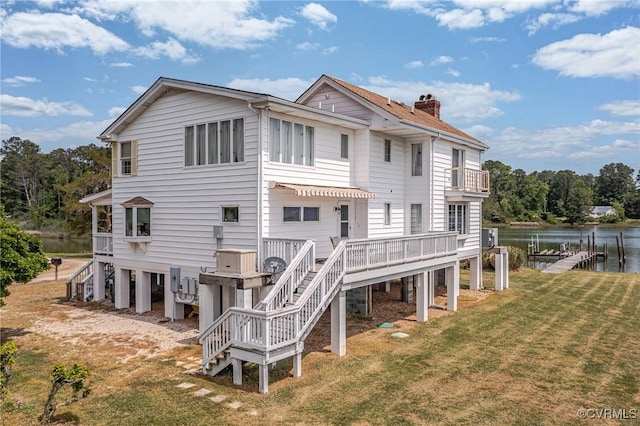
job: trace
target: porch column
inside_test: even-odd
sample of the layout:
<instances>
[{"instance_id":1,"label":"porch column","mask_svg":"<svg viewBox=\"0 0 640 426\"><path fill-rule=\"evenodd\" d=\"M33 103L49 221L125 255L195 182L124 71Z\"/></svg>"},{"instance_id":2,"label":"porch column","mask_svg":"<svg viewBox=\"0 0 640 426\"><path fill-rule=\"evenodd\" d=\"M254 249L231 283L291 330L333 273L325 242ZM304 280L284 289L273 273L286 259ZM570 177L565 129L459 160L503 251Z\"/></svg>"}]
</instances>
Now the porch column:
<instances>
[{"instance_id":1,"label":"porch column","mask_svg":"<svg viewBox=\"0 0 640 426\"><path fill-rule=\"evenodd\" d=\"M116 267L114 277L115 280L114 285L114 304L117 309L129 308L130 304L130 292L129 288L130 282L130 274L128 269L124 269Z\"/></svg>"},{"instance_id":2,"label":"porch column","mask_svg":"<svg viewBox=\"0 0 640 426\"><path fill-rule=\"evenodd\" d=\"M136 313L140 314L147 312L151 310L151 290L150 273L139 270L136 271L135 298Z\"/></svg>"},{"instance_id":3,"label":"porch column","mask_svg":"<svg viewBox=\"0 0 640 426\"><path fill-rule=\"evenodd\" d=\"M470 290L478 290L482 288L482 265L481 254L476 257L470 258Z\"/></svg>"},{"instance_id":4,"label":"porch column","mask_svg":"<svg viewBox=\"0 0 640 426\"><path fill-rule=\"evenodd\" d=\"M416 316L418 322L426 322L428 318L428 284L425 279L425 273L421 273L416 275L415 276L417 287Z\"/></svg>"},{"instance_id":5,"label":"porch column","mask_svg":"<svg viewBox=\"0 0 640 426\"><path fill-rule=\"evenodd\" d=\"M427 289L428 293L427 298L427 302L428 306L435 306L435 275L434 271L429 271L424 275L426 275L427 283Z\"/></svg>"},{"instance_id":6,"label":"porch column","mask_svg":"<svg viewBox=\"0 0 640 426\"><path fill-rule=\"evenodd\" d=\"M236 289L236 295L235 299L236 303L235 306L240 308L251 309L253 306L253 300L252 293L253 293L252 289Z\"/></svg>"},{"instance_id":7,"label":"porch column","mask_svg":"<svg viewBox=\"0 0 640 426\"><path fill-rule=\"evenodd\" d=\"M454 265L446 268L445 271L445 280L447 288L447 310L452 311L457 311L457 298L459 294L459 263L457 260Z\"/></svg>"},{"instance_id":8,"label":"porch column","mask_svg":"<svg viewBox=\"0 0 640 426\"><path fill-rule=\"evenodd\" d=\"M198 288L199 304L199 329L204 331L214 322L215 316L215 290L217 286L214 284L204 284L200 283Z\"/></svg>"},{"instance_id":9,"label":"porch column","mask_svg":"<svg viewBox=\"0 0 640 426\"><path fill-rule=\"evenodd\" d=\"M93 290L94 294L93 299L95 301L101 301L105 299L105 287L106 283L105 268L105 263L94 260L94 269Z\"/></svg>"},{"instance_id":10,"label":"porch column","mask_svg":"<svg viewBox=\"0 0 640 426\"><path fill-rule=\"evenodd\" d=\"M267 364L262 364L264 365L259 365L259 392L264 394L268 393L269 378L268 373L269 365Z\"/></svg>"},{"instance_id":11,"label":"porch column","mask_svg":"<svg viewBox=\"0 0 640 426\"><path fill-rule=\"evenodd\" d=\"M346 354L346 293L340 290L331 303L331 349L332 353L342 356Z\"/></svg>"},{"instance_id":12,"label":"porch column","mask_svg":"<svg viewBox=\"0 0 640 426\"><path fill-rule=\"evenodd\" d=\"M233 379L233 384L236 385L241 385L242 383L242 374L243 376L242 367L242 360L235 358L232 359ZM262 377L260 377L260 382L262 381Z\"/></svg>"},{"instance_id":13,"label":"porch column","mask_svg":"<svg viewBox=\"0 0 640 426\"><path fill-rule=\"evenodd\" d=\"M413 303L413 296L414 276L409 276L401 278L401 301L408 303Z\"/></svg>"},{"instance_id":14,"label":"porch column","mask_svg":"<svg viewBox=\"0 0 640 426\"><path fill-rule=\"evenodd\" d=\"M294 355L293 360L293 378L297 378L301 377L302 373L302 352L299 352Z\"/></svg>"},{"instance_id":15,"label":"porch column","mask_svg":"<svg viewBox=\"0 0 640 426\"><path fill-rule=\"evenodd\" d=\"M165 281L166 283L164 287L164 301L165 317L169 318L172 320L180 319L184 319L184 304L176 302L175 292L174 294L171 290L171 286L169 284L169 274L165 274Z\"/></svg>"}]
</instances>

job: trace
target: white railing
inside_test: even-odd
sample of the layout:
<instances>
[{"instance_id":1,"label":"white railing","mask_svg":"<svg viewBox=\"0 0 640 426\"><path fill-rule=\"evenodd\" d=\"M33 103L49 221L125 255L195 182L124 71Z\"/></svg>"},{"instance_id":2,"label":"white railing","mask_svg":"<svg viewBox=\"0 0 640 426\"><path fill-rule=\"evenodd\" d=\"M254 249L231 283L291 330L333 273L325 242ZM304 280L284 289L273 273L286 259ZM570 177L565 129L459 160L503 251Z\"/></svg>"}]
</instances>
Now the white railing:
<instances>
[{"instance_id":1,"label":"white railing","mask_svg":"<svg viewBox=\"0 0 640 426\"><path fill-rule=\"evenodd\" d=\"M259 260L261 269L265 259L269 257L278 257L283 259L288 264L293 260L306 242L308 240L297 240L281 238L263 238L262 249L262 259Z\"/></svg>"},{"instance_id":2,"label":"white railing","mask_svg":"<svg viewBox=\"0 0 640 426\"><path fill-rule=\"evenodd\" d=\"M315 246L312 240L307 240L299 250L292 262L288 264L286 269L280 277L275 285L269 292L265 299L257 304L254 309L259 310L270 311L284 307L286 303L293 300L293 295L308 273L314 269L315 265Z\"/></svg>"},{"instance_id":3,"label":"white railing","mask_svg":"<svg viewBox=\"0 0 640 426\"><path fill-rule=\"evenodd\" d=\"M490 193L490 183L489 172L484 170L473 169L462 167L457 167L455 168L449 168L445 170L446 182L446 189L451 189L482 193Z\"/></svg>"},{"instance_id":4,"label":"white railing","mask_svg":"<svg viewBox=\"0 0 640 426\"><path fill-rule=\"evenodd\" d=\"M69 280L67 284L67 298L70 299L76 298L78 294L78 287L84 283L88 278L93 276L93 260L90 260L69 277Z\"/></svg>"},{"instance_id":5,"label":"white railing","mask_svg":"<svg viewBox=\"0 0 640 426\"><path fill-rule=\"evenodd\" d=\"M347 273L367 269L433 258L455 254L457 250L457 232L441 232L399 237L387 237L347 241L346 268Z\"/></svg>"},{"instance_id":6,"label":"white railing","mask_svg":"<svg viewBox=\"0 0 640 426\"><path fill-rule=\"evenodd\" d=\"M300 297L293 305L275 310L262 311L253 309L230 308L199 337L203 348L203 368L217 355L233 345L249 349L253 349L263 353L303 341L311 330L338 291L341 281L346 273L451 255L455 255L457 251L457 232L440 232L436 233L409 236L360 240L341 240ZM288 294L280 290L273 300L283 301Z\"/></svg>"},{"instance_id":7,"label":"white railing","mask_svg":"<svg viewBox=\"0 0 640 426\"><path fill-rule=\"evenodd\" d=\"M100 254L113 255L113 239L111 233L94 233L93 236L93 250L95 254Z\"/></svg>"}]
</instances>

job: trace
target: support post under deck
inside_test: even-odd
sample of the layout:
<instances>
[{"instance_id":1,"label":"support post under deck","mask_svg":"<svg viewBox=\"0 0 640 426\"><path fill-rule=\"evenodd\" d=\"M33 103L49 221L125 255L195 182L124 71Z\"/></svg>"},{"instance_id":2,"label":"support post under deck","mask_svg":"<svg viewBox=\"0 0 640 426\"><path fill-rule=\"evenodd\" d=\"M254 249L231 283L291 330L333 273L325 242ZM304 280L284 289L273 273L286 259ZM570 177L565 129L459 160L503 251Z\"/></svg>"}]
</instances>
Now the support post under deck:
<instances>
[{"instance_id":1,"label":"support post under deck","mask_svg":"<svg viewBox=\"0 0 640 426\"><path fill-rule=\"evenodd\" d=\"M457 298L459 294L459 263L457 260L454 265L446 268L445 271L445 279L447 287L447 310L452 311L457 311Z\"/></svg>"},{"instance_id":2,"label":"support post under deck","mask_svg":"<svg viewBox=\"0 0 640 426\"><path fill-rule=\"evenodd\" d=\"M426 273L422 273L415 275L417 287L416 316L418 322L426 322L428 319L428 305L429 307L428 298L428 288L429 284L425 278Z\"/></svg>"},{"instance_id":3,"label":"support post under deck","mask_svg":"<svg viewBox=\"0 0 640 426\"><path fill-rule=\"evenodd\" d=\"M331 349L332 353L342 356L346 354L346 293L340 290L331 303Z\"/></svg>"}]
</instances>

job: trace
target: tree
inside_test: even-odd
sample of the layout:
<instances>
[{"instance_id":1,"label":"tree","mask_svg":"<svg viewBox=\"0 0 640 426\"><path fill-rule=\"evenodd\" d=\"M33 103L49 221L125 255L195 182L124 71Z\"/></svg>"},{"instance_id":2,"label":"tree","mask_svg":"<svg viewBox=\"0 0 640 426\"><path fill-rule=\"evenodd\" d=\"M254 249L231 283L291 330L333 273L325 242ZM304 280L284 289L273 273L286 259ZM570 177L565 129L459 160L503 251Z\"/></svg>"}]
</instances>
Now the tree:
<instances>
[{"instance_id":1,"label":"tree","mask_svg":"<svg viewBox=\"0 0 640 426\"><path fill-rule=\"evenodd\" d=\"M40 272L49 268L50 264L46 256L44 255L42 243L36 236L28 234L20 230L18 226L9 222L5 215L3 206L0 204L0 247L2 255L2 261L0 264L0 306L4 306L4 297L9 296L8 286L14 282L28 282L37 276Z\"/></svg>"},{"instance_id":2,"label":"tree","mask_svg":"<svg viewBox=\"0 0 640 426\"><path fill-rule=\"evenodd\" d=\"M568 193L564 208L566 216L569 222L583 224L586 220L589 214L592 204L592 191L582 180L576 179L575 183L570 187Z\"/></svg>"},{"instance_id":3,"label":"tree","mask_svg":"<svg viewBox=\"0 0 640 426\"><path fill-rule=\"evenodd\" d=\"M54 365L50 378L51 382L51 387L47 401L42 414L40 418L43 425L49 422L57 409L63 406L69 405L79 400L88 396L91 390L84 381L89 377L90 373L84 366L74 363L70 369L59 363ZM65 401L57 404L55 399L58 393L66 384L71 385L71 393Z\"/></svg>"},{"instance_id":4,"label":"tree","mask_svg":"<svg viewBox=\"0 0 640 426\"><path fill-rule=\"evenodd\" d=\"M636 184L633 177L634 170L622 163L609 163L600 169L600 173L595 179L595 192L597 203L601 205L611 205L615 202L622 203L625 207L625 213L630 215L634 214L637 191Z\"/></svg>"},{"instance_id":5,"label":"tree","mask_svg":"<svg viewBox=\"0 0 640 426\"><path fill-rule=\"evenodd\" d=\"M7 394L7 389L8 382L12 374L11 373L12 368L15 363L15 355L18 349L16 344L12 341L8 341L1 345L0 346L0 366L1 370L0 377L0 400Z\"/></svg>"}]
</instances>

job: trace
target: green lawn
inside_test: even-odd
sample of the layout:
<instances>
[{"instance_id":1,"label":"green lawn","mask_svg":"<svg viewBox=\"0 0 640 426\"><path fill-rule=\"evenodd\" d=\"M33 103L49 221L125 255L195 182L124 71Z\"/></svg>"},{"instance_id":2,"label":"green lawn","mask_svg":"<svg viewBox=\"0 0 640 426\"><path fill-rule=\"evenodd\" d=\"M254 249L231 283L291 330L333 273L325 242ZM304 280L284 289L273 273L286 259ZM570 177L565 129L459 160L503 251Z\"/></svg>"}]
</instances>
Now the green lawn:
<instances>
[{"instance_id":1,"label":"green lawn","mask_svg":"<svg viewBox=\"0 0 640 426\"><path fill-rule=\"evenodd\" d=\"M511 275L511 288L448 315L402 329L411 336L401 340L388 337L394 329L375 329L348 338L346 357L338 358L328 352L313 352L304 357L302 378L283 377L290 366L279 363L269 394L263 395L230 386L230 377L210 379L185 375L173 360L156 360L120 365L80 360L95 371L94 391L88 399L59 411L58 421L79 424L115 425L312 424L555 424L602 424L602 420L579 419L578 410L612 409L633 418L620 424L640 424L640 275L579 271L555 275L527 269ZM23 344L2 412L9 424L35 424L46 394L45 364L52 364L55 355L61 353L55 342L34 335L34 344ZM256 383L255 371L248 367L246 380L252 385ZM194 396L192 391L204 388L213 392L206 396ZM176 386L185 381L196 385L188 391ZM210 396L226 396L225 402L212 402ZM485 286L490 287L492 275L485 275ZM229 407L228 402L240 402L239 408ZM171 354L178 359L181 350Z\"/></svg>"}]
</instances>

